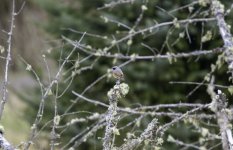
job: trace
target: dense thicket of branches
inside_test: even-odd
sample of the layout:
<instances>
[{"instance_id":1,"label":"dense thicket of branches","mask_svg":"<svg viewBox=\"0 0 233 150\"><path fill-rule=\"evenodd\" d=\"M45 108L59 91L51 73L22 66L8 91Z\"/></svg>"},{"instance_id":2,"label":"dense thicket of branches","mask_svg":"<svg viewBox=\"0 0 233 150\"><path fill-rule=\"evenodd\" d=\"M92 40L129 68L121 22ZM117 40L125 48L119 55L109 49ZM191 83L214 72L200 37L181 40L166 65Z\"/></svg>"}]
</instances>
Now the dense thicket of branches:
<instances>
[{"instance_id":1,"label":"dense thicket of branches","mask_svg":"<svg viewBox=\"0 0 233 150\"><path fill-rule=\"evenodd\" d=\"M232 53L233 45L231 32L232 18L232 2L227 0L218 1L200 0L195 1L189 0L162 1L146 0L118 0L112 1L104 0L88 2L86 0L59 2L51 0L35 0L32 4L45 10L50 21L43 23L43 29L60 42L51 43L51 48L42 55L48 74L48 80L43 80L36 69L23 59L20 60L25 64L27 71L31 72L38 82L37 101L24 98L28 100L31 106L27 111L33 112L26 116L32 125L29 140L24 143L24 148L28 150L32 143L35 148L40 147L40 141L37 141L38 137L42 136L42 132L47 134L48 141L47 147L63 149L194 149L233 149L232 130L232 100L233 89L232 85L233 65ZM112 76L111 67L116 65L120 66L125 74L125 80L119 85ZM52 58L57 61L58 71L51 73L47 58Z\"/></svg>"}]
</instances>

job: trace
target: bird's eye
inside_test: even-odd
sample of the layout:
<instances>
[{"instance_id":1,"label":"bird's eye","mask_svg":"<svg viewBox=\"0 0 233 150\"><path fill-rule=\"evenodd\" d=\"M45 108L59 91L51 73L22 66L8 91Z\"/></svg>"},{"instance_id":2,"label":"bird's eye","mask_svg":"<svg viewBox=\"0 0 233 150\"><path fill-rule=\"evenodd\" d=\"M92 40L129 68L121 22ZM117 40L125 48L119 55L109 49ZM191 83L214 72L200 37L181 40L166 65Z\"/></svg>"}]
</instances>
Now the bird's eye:
<instances>
[{"instance_id":1,"label":"bird's eye","mask_svg":"<svg viewBox=\"0 0 233 150\"><path fill-rule=\"evenodd\" d=\"M117 68L113 67L112 69L115 70Z\"/></svg>"}]
</instances>

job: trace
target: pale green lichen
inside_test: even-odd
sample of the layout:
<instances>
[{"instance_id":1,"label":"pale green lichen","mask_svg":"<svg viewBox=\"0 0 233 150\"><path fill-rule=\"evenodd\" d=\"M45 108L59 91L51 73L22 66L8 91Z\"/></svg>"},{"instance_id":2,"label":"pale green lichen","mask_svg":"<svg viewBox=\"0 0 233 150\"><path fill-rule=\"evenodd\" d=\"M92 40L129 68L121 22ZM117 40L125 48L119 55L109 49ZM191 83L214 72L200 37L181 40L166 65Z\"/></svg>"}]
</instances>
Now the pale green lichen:
<instances>
[{"instance_id":1,"label":"pale green lichen","mask_svg":"<svg viewBox=\"0 0 233 150\"><path fill-rule=\"evenodd\" d=\"M205 81L209 82L210 80L210 75L211 74L207 73L204 78Z\"/></svg>"},{"instance_id":2,"label":"pale green lichen","mask_svg":"<svg viewBox=\"0 0 233 150\"><path fill-rule=\"evenodd\" d=\"M142 4L141 8L143 11L148 10L147 6L143 5Z\"/></svg>"},{"instance_id":3,"label":"pale green lichen","mask_svg":"<svg viewBox=\"0 0 233 150\"><path fill-rule=\"evenodd\" d=\"M124 83L122 83L121 85L120 83L120 88L121 92L123 95L123 96L127 95L129 91L129 87L128 84Z\"/></svg>"},{"instance_id":4,"label":"pale green lichen","mask_svg":"<svg viewBox=\"0 0 233 150\"><path fill-rule=\"evenodd\" d=\"M27 64L26 69L27 71L31 71L32 67L31 65Z\"/></svg>"},{"instance_id":5,"label":"pale green lichen","mask_svg":"<svg viewBox=\"0 0 233 150\"><path fill-rule=\"evenodd\" d=\"M132 133L128 132L126 135L127 139L131 139L137 137Z\"/></svg>"},{"instance_id":6,"label":"pale green lichen","mask_svg":"<svg viewBox=\"0 0 233 150\"><path fill-rule=\"evenodd\" d=\"M214 72L216 68L216 65L212 64L211 65L211 72Z\"/></svg>"},{"instance_id":7,"label":"pale green lichen","mask_svg":"<svg viewBox=\"0 0 233 150\"><path fill-rule=\"evenodd\" d=\"M216 96L212 101L209 106L209 109L214 112L218 111L217 110L217 99L219 95L216 95Z\"/></svg>"},{"instance_id":8,"label":"pale green lichen","mask_svg":"<svg viewBox=\"0 0 233 150\"><path fill-rule=\"evenodd\" d=\"M194 8L195 7L191 6L189 7L188 8L189 12L192 13L194 9Z\"/></svg>"},{"instance_id":9,"label":"pale green lichen","mask_svg":"<svg viewBox=\"0 0 233 150\"><path fill-rule=\"evenodd\" d=\"M57 127L58 124L59 126L60 120L61 119L59 115L56 115L54 118L54 123Z\"/></svg>"},{"instance_id":10,"label":"pale green lichen","mask_svg":"<svg viewBox=\"0 0 233 150\"><path fill-rule=\"evenodd\" d=\"M233 86L229 86L228 89L229 92L232 96L233 94Z\"/></svg>"},{"instance_id":11,"label":"pale green lichen","mask_svg":"<svg viewBox=\"0 0 233 150\"><path fill-rule=\"evenodd\" d=\"M36 124L34 124L31 126L31 130L37 129L36 128Z\"/></svg>"},{"instance_id":12,"label":"pale green lichen","mask_svg":"<svg viewBox=\"0 0 233 150\"><path fill-rule=\"evenodd\" d=\"M115 127L113 127L112 130L114 135L120 135L120 134L119 130Z\"/></svg>"},{"instance_id":13,"label":"pale green lichen","mask_svg":"<svg viewBox=\"0 0 233 150\"><path fill-rule=\"evenodd\" d=\"M86 119L82 118L75 118L70 121L70 125L73 124L74 124L78 122L86 122Z\"/></svg>"},{"instance_id":14,"label":"pale green lichen","mask_svg":"<svg viewBox=\"0 0 233 150\"><path fill-rule=\"evenodd\" d=\"M233 51L233 47L230 47L229 49L232 53ZM233 42L233 39L232 40Z\"/></svg>"},{"instance_id":15,"label":"pale green lichen","mask_svg":"<svg viewBox=\"0 0 233 150\"><path fill-rule=\"evenodd\" d=\"M217 69L220 69L223 65L225 61L224 60L224 54L220 54L222 55L219 55L217 61L216 60L216 65Z\"/></svg>"},{"instance_id":16,"label":"pale green lichen","mask_svg":"<svg viewBox=\"0 0 233 150\"><path fill-rule=\"evenodd\" d=\"M198 140L201 145L205 143L206 140L204 139L206 138L200 137L199 140Z\"/></svg>"},{"instance_id":17,"label":"pale green lichen","mask_svg":"<svg viewBox=\"0 0 233 150\"><path fill-rule=\"evenodd\" d=\"M0 53L2 53L6 50L5 49L1 44L0 46Z\"/></svg>"},{"instance_id":18,"label":"pale green lichen","mask_svg":"<svg viewBox=\"0 0 233 150\"><path fill-rule=\"evenodd\" d=\"M78 59L75 63L75 66L73 66L77 69L80 65L79 61Z\"/></svg>"},{"instance_id":19,"label":"pale green lichen","mask_svg":"<svg viewBox=\"0 0 233 150\"><path fill-rule=\"evenodd\" d=\"M203 137L207 137L208 134L209 136L209 130L208 129L203 127L204 128L201 128L200 132Z\"/></svg>"},{"instance_id":20,"label":"pale green lichen","mask_svg":"<svg viewBox=\"0 0 233 150\"><path fill-rule=\"evenodd\" d=\"M198 128L199 126L199 122L196 118L192 117L187 118L183 119L184 123L187 124L189 123Z\"/></svg>"},{"instance_id":21,"label":"pale green lichen","mask_svg":"<svg viewBox=\"0 0 233 150\"><path fill-rule=\"evenodd\" d=\"M200 6L205 7L207 6L208 3L209 5L210 1L208 0L200 0L198 1Z\"/></svg>"},{"instance_id":22,"label":"pale green lichen","mask_svg":"<svg viewBox=\"0 0 233 150\"><path fill-rule=\"evenodd\" d=\"M48 48L47 51L48 54L50 54L53 49L54 48Z\"/></svg>"},{"instance_id":23,"label":"pale green lichen","mask_svg":"<svg viewBox=\"0 0 233 150\"><path fill-rule=\"evenodd\" d=\"M206 150L208 149L204 146L202 146L198 149L202 150Z\"/></svg>"},{"instance_id":24,"label":"pale green lichen","mask_svg":"<svg viewBox=\"0 0 233 150\"><path fill-rule=\"evenodd\" d=\"M112 147L111 150L117 150L117 147Z\"/></svg>"},{"instance_id":25,"label":"pale green lichen","mask_svg":"<svg viewBox=\"0 0 233 150\"><path fill-rule=\"evenodd\" d=\"M173 23L173 24L175 27L176 28L180 28L180 25L177 18L174 18Z\"/></svg>"},{"instance_id":26,"label":"pale green lichen","mask_svg":"<svg viewBox=\"0 0 233 150\"><path fill-rule=\"evenodd\" d=\"M182 38L184 38L185 35L184 32L180 32L182 33L179 33L179 37Z\"/></svg>"},{"instance_id":27,"label":"pale green lichen","mask_svg":"<svg viewBox=\"0 0 233 150\"><path fill-rule=\"evenodd\" d=\"M136 126L139 127L140 127L141 123L141 121L139 120L136 121Z\"/></svg>"},{"instance_id":28,"label":"pale green lichen","mask_svg":"<svg viewBox=\"0 0 233 150\"><path fill-rule=\"evenodd\" d=\"M102 17L105 23L108 23L109 19L106 17L104 16Z\"/></svg>"},{"instance_id":29,"label":"pale green lichen","mask_svg":"<svg viewBox=\"0 0 233 150\"><path fill-rule=\"evenodd\" d=\"M121 98L121 94L120 94L119 90L114 90L112 87L108 92L107 94L109 99L113 99L117 98L117 99Z\"/></svg>"},{"instance_id":30,"label":"pale green lichen","mask_svg":"<svg viewBox=\"0 0 233 150\"><path fill-rule=\"evenodd\" d=\"M174 54L169 52L167 52L166 55L168 55L168 60L171 65L172 63L177 61L177 58L173 57Z\"/></svg>"},{"instance_id":31,"label":"pale green lichen","mask_svg":"<svg viewBox=\"0 0 233 150\"><path fill-rule=\"evenodd\" d=\"M158 145L162 145L164 141L162 138L158 138L157 141L156 145L157 144Z\"/></svg>"},{"instance_id":32,"label":"pale green lichen","mask_svg":"<svg viewBox=\"0 0 233 150\"><path fill-rule=\"evenodd\" d=\"M101 51L97 51L93 54L96 56L101 56L102 54L102 52Z\"/></svg>"},{"instance_id":33,"label":"pale green lichen","mask_svg":"<svg viewBox=\"0 0 233 150\"><path fill-rule=\"evenodd\" d=\"M88 49L92 49L92 46L91 45L87 45L86 48Z\"/></svg>"},{"instance_id":34,"label":"pale green lichen","mask_svg":"<svg viewBox=\"0 0 233 150\"><path fill-rule=\"evenodd\" d=\"M113 78L112 77L111 69L107 69L107 79Z\"/></svg>"},{"instance_id":35,"label":"pale green lichen","mask_svg":"<svg viewBox=\"0 0 233 150\"><path fill-rule=\"evenodd\" d=\"M108 47L104 47L103 52L106 53L107 52L109 48Z\"/></svg>"},{"instance_id":36,"label":"pale green lichen","mask_svg":"<svg viewBox=\"0 0 233 150\"><path fill-rule=\"evenodd\" d=\"M133 29L132 28L129 32L129 34L131 34L135 33L135 30Z\"/></svg>"},{"instance_id":37,"label":"pale green lichen","mask_svg":"<svg viewBox=\"0 0 233 150\"><path fill-rule=\"evenodd\" d=\"M121 85L116 85L108 91L107 95L109 99L117 99L117 100L127 95L129 91L129 87L128 84L124 83L119 84Z\"/></svg>"},{"instance_id":38,"label":"pale green lichen","mask_svg":"<svg viewBox=\"0 0 233 150\"><path fill-rule=\"evenodd\" d=\"M213 0L212 3L212 8L213 14L220 13L222 13L223 14L225 9L223 4L219 1L217 0Z\"/></svg>"},{"instance_id":39,"label":"pale green lichen","mask_svg":"<svg viewBox=\"0 0 233 150\"><path fill-rule=\"evenodd\" d=\"M53 93L51 89L49 89L48 94L49 96L53 95Z\"/></svg>"},{"instance_id":40,"label":"pale green lichen","mask_svg":"<svg viewBox=\"0 0 233 150\"><path fill-rule=\"evenodd\" d=\"M232 124L230 122L228 125L227 123L227 128L231 129L232 131Z\"/></svg>"},{"instance_id":41,"label":"pale green lichen","mask_svg":"<svg viewBox=\"0 0 233 150\"><path fill-rule=\"evenodd\" d=\"M133 42L132 39L129 39L127 42L128 47L129 46L132 45Z\"/></svg>"},{"instance_id":42,"label":"pale green lichen","mask_svg":"<svg viewBox=\"0 0 233 150\"><path fill-rule=\"evenodd\" d=\"M172 135L168 135L167 141L170 142L174 142L175 140Z\"/></svg>"},{"instance_id":43,"label":"pale green lichen","mask_svg":"<svg viewBox=\"0 0 233 150\"><path fill-rule=\"evenodd\" d=\"M111 43L113 45L114 45L118 42L116 40L112 40Z\"/></svg>"},{"instance_id":44,"label":"pale green lichen","mask_svg":"<svg viewBox=\"0 0 233 150\"><path fill-rule=\"evenodd\" d=\"M148 145L150 141L146 139L145 141L144 139L144 144L147 146Z\"/></svg>"},{"instance_id":45,"label":"pale green lichen","mask_svg":"<svg viewBox=\"0 0 233 150\"><path fill-rule=\"evenodd\" d=\"M208 31L207 32L201 39L202 44L203 43L211 40L212 38L212 32L210 30Z\"/></svg>"},{"instance_id":46,"label":"pale green lichen","mask_svg":"<svg viewBox=\"0 0 233 150\"><path fill-rule=\"evenodd\" d=\"M228 118L233 118L233 110L229 109L225 109L226 114L230 117Z\"/></svg>"},{"instance_id":47,"label":"pale green lichen","mask_svg":"<svg viewBox=\"0 0 233 150\"><path fill-rule=\"evenodd\" d=\"M149 30L150 33L154 32L153 31L153 27L150 27Z\"/></svg>"},{"instance_id":48,"label":"pale green lichen","mask_svg":"<svg viewBox=\"0 0 233 150\"><path fill-rule=\"evenodd\" d=\"M100 115L99 113L94 113L93 115L88 118L91 120L97 119L101 116Z\"/></svg>"},{"instance_id":49,"label":"pale green lichen","mask_svg":"<svg viewBox=\"0 0 233 150\"><path fill-rule=\"evenodd\" d=\"M155 150L161 150L161 147L155 146L152 148Z\"/></svg>"},{"instance_id":50,"label":"pale green lichen","mask_svg":"<svg viewBox=\"0 0 233 150\"><path fill-rule=\"evenodd\" d=\"M134 54L130 55L131 60L134 61L135 61L137 56L139 56L137 54L133 53Z\"/></svg>"}]
</instances>

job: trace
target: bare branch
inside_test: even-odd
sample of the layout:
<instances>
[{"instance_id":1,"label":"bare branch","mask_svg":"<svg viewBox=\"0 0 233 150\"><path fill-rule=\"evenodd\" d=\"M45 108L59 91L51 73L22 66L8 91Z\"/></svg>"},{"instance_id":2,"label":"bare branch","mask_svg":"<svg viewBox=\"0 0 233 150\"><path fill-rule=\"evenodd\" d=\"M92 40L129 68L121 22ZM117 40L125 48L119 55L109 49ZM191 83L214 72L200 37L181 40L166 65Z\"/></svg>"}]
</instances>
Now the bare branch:
<instances>
[{"instance_id":1,"label":"bare branch","mask_svg":"<svg viewBox=\"0 0 233 150\"><path fill-rule=\"evenodd\" d=\"M163 135L166 130L176 123L183 119L187 117L189 117L189 115L200 110L205 108L209 106L209 104L204 104L206 105L203 105L199 107L193 109L189 111L188 111L180 116L174 119L170 122L160 127L156 132L158 134L159 134Z\"/></svg>"},{"instance_id":2,"label":"bare branch","mask_svg":"<svg viewBox=\"0 0 233 150\"><path fill-rule=\"evenodd\" d=\"M161 54L155 55L144 56L136 55L126 56L122 54L118 53L114 54L106 53L108 54L102 54L89 51L85 50L88 49L87 46L83 45L79 45L82 47L80 49L84 52L90 55L106 57L111 58L123 59L140 60L145 60L149 59L152 60L157 58L160 59L180 58L182 58L198 56L206 55L215 53L219 53L224 51L224 48L216 48L212 50L196 50L192 52L182 53L176 53L178 54L173 53L169 53L165 55L159 55ZM67 42L74 46L76 46L76 42L75 42L70 39L63 37Z\"/></svg>"},{"instance_id":3,"label":"bare branch","mask_svg":"<svg viewBox=\"0 0 233 150\"><path fill-rule=\"evenodd\" d=\"M157 127L157 123L158 123L156 118L154 119L149 123L147 127L144 131L140 136L140 137L133 139L129 140L125 143L119 148L116 149L119 150L133 150L141 144L144 140L152 138L155 133Z\"/></svg>"},{"instance_id":4,"label":"bare branch","mask_svg":"<svg viewBox=\"0 0 233 150\"><path fill-rule=\"evenodd\" d=\"M107 125L106 126L103 144L104 150L110 150L112 149L114 145L114 141L113 141L115 133L116 134L118 134L119 130L118 132L117 126L118 118L116 117L117 113L117 108L118 110L117 104L120 97L119 98L120 92L120 85L118 85L116 84L108 93L109 100L109 104L108 111L105 118L106 118Z\"/></svg>"},{"instance_id":5,"label":"bare branch","mask_svg":"<svg viewBox=\"0 0 233 150\"><path fill-rule=\"evenodd\" d=\"M226 58L225 59L228 64L228 69L231 74L231 78L233 79L233 43L232 38L233 38L231 33L230 32L229 26L227 24L224 18L224 6L220 1L216 0L212 0L211 7L217 21L220 33L222 37L224 43L224 47L226 48L224 52Z\"/></svg>"},{"instance_id":6,"label":"bare branch","mask_svg":"<svg viewBox=\"0 0 233 150\"><path fill-rule=\"evenodd\" d=\"M217 118L218 126L219 124L222 140L222 146L224 150L233 150L233 140L232 133L231 129L230 116L228 115L230 110L227 109L227 100L226 95L219 90L218 91L218 92L215 97L214 97L210 106L211 110L215 112Z\"/></svg>"},{"instance_id":7,"label":"bare branch","mask_svg":"<svg viewBox=\"0 0 233 150\"><path fill-rule=\"evenodd\" d=\"M69 59L73 54L79 46L80 43L85 35L85 32L83 35L77 43L72 50L68 55L61 65L54 78L50 83L48 86L45 90L44 94L42 95L40 105L38 110L37 115L34 122L32 126L32 129L29 140L28 141L25 145L24 149L26 150L29 149L30 145L31 145L34 138L35 138L37 127L41 120L43 116L44 106L44 102L47 97L51 91L52 88L54 84L57 84L59 80L59 78L65 65Z\"/></svg>"},{"instance_id":8,"label":"bare branch","mask_svg":"<svg viewBox=\"0 0 233 150\"><path fill-rule=\"evenodd\" d=\"M8 89L7 91L8 85L8 74L9 66L11 59L12 42L13 31L15 27L14 20L15 22L15 17L17 14L15 12L15 0L12 0L12 12L11 16L10 31L8 32L8 36L7 45L8 43L7 54L5 67L4 76L3 91L3 95L2 100L0 106L0 120L1 120L4 108L5 103L7 102L8 96Z\"/></svg>"}]
</instances>

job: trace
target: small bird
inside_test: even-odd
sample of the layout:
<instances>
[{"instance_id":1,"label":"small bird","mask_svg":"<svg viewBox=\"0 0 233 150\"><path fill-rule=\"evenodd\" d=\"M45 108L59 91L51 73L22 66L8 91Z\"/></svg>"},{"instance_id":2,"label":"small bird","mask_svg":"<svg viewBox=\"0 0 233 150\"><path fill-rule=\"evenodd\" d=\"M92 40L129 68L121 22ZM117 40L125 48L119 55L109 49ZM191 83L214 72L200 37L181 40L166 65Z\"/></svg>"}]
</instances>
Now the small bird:
<instances>
[{"instance_id":1,"label":"small bird","mask_svg":"<svg viewBox=\"0 0 233 150\"><path fill-rule=\"evenodd\" d=\"M121 69L119 68L121 67L115 66L113 68L112 66L112 71L113 77L119 80L124 80L124 75Z\"/></svg>"}]
</instances>

